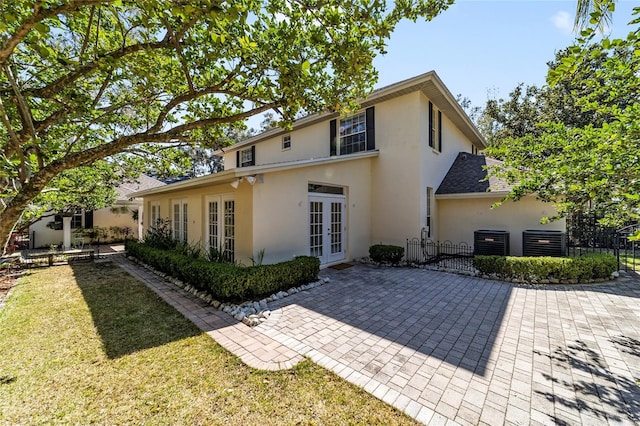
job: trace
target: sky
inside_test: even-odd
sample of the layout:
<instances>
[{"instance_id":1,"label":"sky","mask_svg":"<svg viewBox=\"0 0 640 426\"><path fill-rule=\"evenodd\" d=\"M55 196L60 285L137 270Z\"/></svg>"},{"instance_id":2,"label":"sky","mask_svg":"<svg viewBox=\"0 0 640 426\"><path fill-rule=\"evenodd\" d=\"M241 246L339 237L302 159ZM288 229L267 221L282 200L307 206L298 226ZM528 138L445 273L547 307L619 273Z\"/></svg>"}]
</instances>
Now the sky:
<instances>
[{"instance_id":1,"label":"sky","mask_svg":"<svg viewBox=\"0 0 640 426\"><path fill-rule=\"evenodd\" d=\"M374 64L379 73L377 88L433 70L438 74L445 84L454 95L461 94L471 100L473 106L485 106L487 98L505 98L518 83L522 82L528 85L544 85L548 68L546 64L555 57L556 52L571 45L575 38L573 31L576 1L552 0L457 0L455 4L429 22L417 22L403 21L396 29L387 45L387 54L375 59ZM629 31L627 24L631 19L632 8L640 4L635 0L618 0L611 24L605 33L617 37L624 37Z\"/></svg>"},{"instance_id":2,"label":"sky","mask_svg":"<svg viewBox=\"0 0 640 426\"><path fill-rule=\"evenodd\" d=\"M573 26L575 16L576 0L457 0L453 5L429 22L422 21L414 22L405 20L398 25L387 44L387 54L377 57L373 62L380 75L375 89L434 70L439 76L454 96L460 94L471 101L471 106L484 107L488 98L507 98L510 92L520 83L540 86L544 85L548 69L547 62L553 60L556 52L573 44L575 37ZM631 13L634 6L640 5L637 0L617 0L616 9L605 35L622 38L626 36L630 29L627 25L632 18ZM247 121L248 126L259 130L262 116L254 116Z\"/></svg>"}]
</instances>

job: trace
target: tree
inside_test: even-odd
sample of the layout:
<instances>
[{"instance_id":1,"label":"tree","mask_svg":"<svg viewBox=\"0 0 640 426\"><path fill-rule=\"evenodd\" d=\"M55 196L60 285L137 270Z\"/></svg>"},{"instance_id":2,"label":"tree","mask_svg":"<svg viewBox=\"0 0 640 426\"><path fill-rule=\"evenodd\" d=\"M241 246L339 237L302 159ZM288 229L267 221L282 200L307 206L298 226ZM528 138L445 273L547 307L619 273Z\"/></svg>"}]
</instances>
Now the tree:
<instances>
[{"instance_id":1,"label":"tree","mask_svg":"<svg viewBox=\"0 0 640 426\"><path fill-rule=\"evenodd\" d=\"M570 128L583 127L589 124L599 126L612 118L610 114L604 114L603 110L597 111L591 108L584 108L581 99L592 91L584 82L597 80L604 84L604 69L610 55L617 56L621 62L629 61L633 52L628 49L614 49L609 53L604 52L595 45L586 48L582 65L571 72L560 73L553 83L541 87L519 84L509 95L507 99L489 99L476 122L491 147L498 145L509 139L527 136L540 137L544 130L539 124L547 122L561 122ZM597 100L600 104L617 105L623 108L633 100L629 96L610 99L607 93L601 92ZM550 71L556 70L566 58L574 57L571 49L567 48L557 52L554 60L547 63Z\"/></svg>"},{"instance_id":2,"label":"tree","mask_svg":"<svg viewBox=\"0 0 640 426\"><path fill-rule=\"evenodd\" d=\"M548 119L539 123L537 131L518 137L508 138L502 143L489 149L489 154L504 159L504 164L493 172L516 185L507 198L516 199L534 192L543 200L555 202L559 207L559 214L551 219L595 205L605 225L616 226L640 219L640 100L637 95L640 91L640 31L640 7L634 9L634 20L630 23L632 30L625 39L605 39L594 43L596 31L593 27L583 31L578 45L568 49L569 54L562 58L548 74L548 83L555 88L568 79L577 83L570 92L575 98L575 106L580 108L579 118L591 117L586 123L578 121L564 122ZM597 70L590 69L595 57L600 61Z\"/></svg>"},{"instance_id":3,"label":"tree","mask_svg":"<svg viewBox=\"0 0 640 426\"><path fill-rule=\"evenodd\" d=\"M0 197L4 202L0 216L0 235L7 236L25 208L62 173L106 159L116 173L147 163L150 158L166 155L172 147L189 143L212 149L229 132L242 127L244 118L270 110L276 111L284 124L291 121L301 110L308 113L327 109L346 111L355 107L355 100L364 97L372 88L378 75L372 65L373 57L384 52L385 42L401 18L429 20L448 7L454 0L398 0L391 9L381 0L286 2L279 0L224 2L216 0L58 0L36 1L17 0L0 3L0 152Z\"/></svg>"},{"instance_id":4,"label":"tree","mask_svg":"<svg viewBox=\"0 0 640 426\"><path fill-rule=\"evenodd\" d=\"M577 0L576 14L575 19L575 29L582 29L590 25L595 25L602 29L604 25L610 22L611 15L615 8L615 0Z\"/></svg>"}]
</instances>

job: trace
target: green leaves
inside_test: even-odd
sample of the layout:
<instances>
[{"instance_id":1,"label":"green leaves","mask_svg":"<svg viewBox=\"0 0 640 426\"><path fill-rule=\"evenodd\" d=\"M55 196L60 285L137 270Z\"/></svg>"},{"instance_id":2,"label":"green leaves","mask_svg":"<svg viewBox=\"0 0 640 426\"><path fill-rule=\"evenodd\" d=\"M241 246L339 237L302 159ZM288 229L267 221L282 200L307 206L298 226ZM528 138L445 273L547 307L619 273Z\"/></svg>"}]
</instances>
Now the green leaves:
<instances>
[{"instance_id":1,"label":"green leaves","mask_svg":"<svg viewBox=\"0 0 640 426\"><path fill-rule=\"evenodd\" d=\"M537 130L502 140L501 144L491 148L488 153L504 160L504 165L493 172L516 184L509 197L516 199L528 193L537 193L539 197L555 202L560 208L560 216L572 212L591 208L597 210L603 224L617 226L640 219L640 113L640 100L637 95L640 88L640 41L637 28L625 39L603 39L600 43L577 45L567 50L566 55L558 60L548 76L551 87L542 91L546 95L535 98L541 102L539 112L534 116L537 123ZM545 108L558 105L547 112L557 111L545 117ZM554 93L562 96L552 103ZM566 110L573 110L571 114L566 114Z\"/></svg>"},{"instance_id":2,"label":"green leaves","mask_svg":"<svg viewBox=\"0 0 640 426\"><path fill-rule=\"evenodd\" d=\"M49 184L73 168L89 166L107 158L114 174L144 164L157 164L168 169L185 166L168 147L183 143L196 143L215 149L231 142L226 132L238 130L246 117L273 109L279 112L278 122L287 127L298 115L328 109L352 110L372 89L378 75L372 64L375 56L384 52L385 43L400 19L432 18L450 5L452 0L402 0L389 10L384 0L331 0L320 2L286 2L282 0L220 2L216 0L122 0L99 2L43 1L36 10L32 1L13 0L0 6L0 66L0 96L6 117L0 124L0 148L3 155L2 175L19 190L0 189L17 203L2 211L0 232L6 232L5 217L13 215ZM55 182L66 191L73 191L73 186ZM54 195L41 202L54 203ZM26 193L20 188L32 185Z\"/></svg>"}]
</instances>

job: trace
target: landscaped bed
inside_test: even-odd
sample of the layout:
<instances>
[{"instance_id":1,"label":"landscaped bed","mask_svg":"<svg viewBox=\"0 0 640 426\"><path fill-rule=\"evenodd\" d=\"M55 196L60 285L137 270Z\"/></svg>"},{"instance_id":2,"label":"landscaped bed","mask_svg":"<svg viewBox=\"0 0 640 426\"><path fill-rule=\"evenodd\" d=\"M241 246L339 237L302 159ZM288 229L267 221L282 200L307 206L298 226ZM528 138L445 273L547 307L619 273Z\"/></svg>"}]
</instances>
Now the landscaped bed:
<instances>
[{"instance_id":1,"label":"landscaped bed","mask_svg":"<svg viewBox=\"0 0 640 426\"><path fill-rule=\"evenodd\" d=\"M318 276L320 263L318 258L309 256L299 256L289 261L268 265L244 266L235 264L215 262L210 261L197 255L191 256L180 253L173 249L164 249L153 247L147 244L133 241L127 241L126 246L127 254L152 267L182 281L198 290L206 292L216 299L223 301L244 301L265 296L316 281Z\"/></svg>"},{"instance_id":2,"label":"landscaped bed","mask_svg":"<svg viewBox=\"0 0 640 426\"><path fill-rule=\"evenodd\" d=\"M610 279L617 269L618 263L615 256L604 254L589 254L577 257L526 257L504 256L475 256L473 260L474 267L479 271L479 275L488 278L495 278L519 283L550 284L562 283L567 284L601 282Z\"/></svg>"},{"instance_id":3,"label":"landscaped bed","mask_svg":"<svg viewBox=\"0 0 640 426\"><path fill-rule=\"evenodd\" d=\"M401 413L310 361L305 361L290 371L266 372L249 369L139 282L112 264L82 264L41 269L21 278L0 317L0 423L5 424L223 424L227 425L254 424L417 424Z\"/></svg>"}]
</instances>

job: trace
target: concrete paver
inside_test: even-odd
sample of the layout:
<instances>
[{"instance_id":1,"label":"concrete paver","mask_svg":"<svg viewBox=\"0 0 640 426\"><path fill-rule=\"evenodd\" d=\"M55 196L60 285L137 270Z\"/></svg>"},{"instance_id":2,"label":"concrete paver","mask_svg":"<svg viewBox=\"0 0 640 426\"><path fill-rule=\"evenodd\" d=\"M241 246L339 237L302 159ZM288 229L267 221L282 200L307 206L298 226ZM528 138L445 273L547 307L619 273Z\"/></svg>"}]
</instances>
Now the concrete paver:
<instances>
[{"instance_id":1,"label":"concrete paver","mask_svg":"<svg viewBox=\"0 0 640 426\"><path fill-rule=\"evenodd\" d=\"M625 279L610 283L569 286L523 286L419 269L381 268L359 265L339 271L325 269L320 274L332 278L328 284L270 303L273 314L268 321L252 329L165 282L153 274L124 260L118 260L121 266L140 279L222 345L236 354L248 365L263 369L290 368L306 356L425 424L640 424L640 279Z\"/></svg>"}]
</instances>

